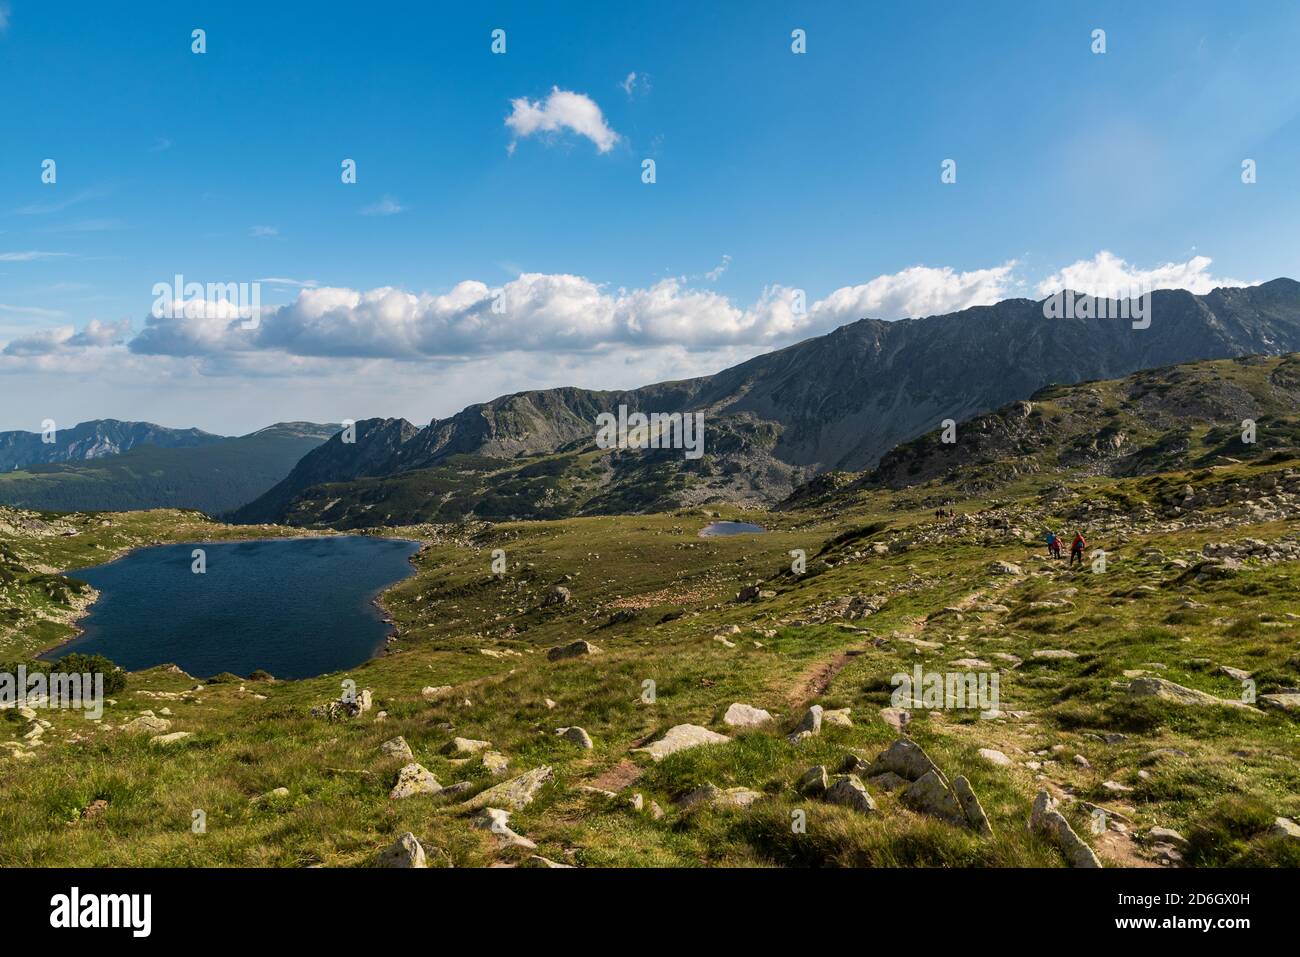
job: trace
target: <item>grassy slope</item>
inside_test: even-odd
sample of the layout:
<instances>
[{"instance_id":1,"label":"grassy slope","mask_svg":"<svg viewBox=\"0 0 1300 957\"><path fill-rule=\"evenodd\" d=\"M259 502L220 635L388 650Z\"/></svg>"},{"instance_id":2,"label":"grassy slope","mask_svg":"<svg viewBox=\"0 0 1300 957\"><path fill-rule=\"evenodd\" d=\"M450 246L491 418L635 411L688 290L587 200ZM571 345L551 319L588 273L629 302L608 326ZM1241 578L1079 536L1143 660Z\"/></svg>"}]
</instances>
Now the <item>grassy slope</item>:
<instances>
[{"instance_id":1,"label":"grassy slope","mask_svg":"<svg viewBox=\"0 0 1300 957\"><path fill-rule=\"evenodd\" d=\"M1107 573L1072 572L1036 557L1039 547L981 522L951 534L935 529L923 491L867 492L819 512L722 512L769 525L767 536L699 540L700 513L577 519L471 528L421 526L391 530L427 541L414 576L386 594L400 633L397 652L341 675L283 683L214 684L178 700L153 699L140 692L184 692L194 681L159 669L135 675L98 727L74 715L41 713L55 725L30 759L0 758L0 864L362 865L406 829L435 849L433 864L484 865L513 855L436 798L387 799L400 761L380 756L379 742L401 733L440 782L493 780L476 758L457 764L440 752L453 734L489 740L510 758L512 773L552 764L557 779L511 822L550 858L586 865L1050 865L1059 853L1024 828L1030 801L1045 781L1122 813L1139 833L1156 824L1178 828L1192 840L1192 863L1300 863L1293 846L1263 834L1273 815L1300 815L1296 725L1288 716L1124 703L1122 671L1159 663L1170 680L1230 697L1239 687L1212 669L1225 663L1257 672L1261 691L1300 683L1295 608L1300 562L1256 567L1198 585L1167 561L1210 540L1295 535L1297 520L1205 529L1146 519L1089 524L1091 543L1112 553ZM874 753L896 736L879 718L893 672L996 652L1012 653L1028 662L1002 675L1002 708L1029 712L1022 720L983 721L969 714L917 712L912 731L949 775L969 775L998 835L991 841L913 813L873 787L882 814L868 817L797 796L793 784L810 764L838 765L850 746ZM1279 471L1294 462L1220 468L1146 479L1092 479L1046 506L1029 479L998 494L1029 535L1043 518L1061 527L1085 500L1122 502L1133 514L1189 481L1199 486ZM714 726L733 700L772 710L780 725L653 764L616 800L579 789L644 741L683 721ZM28 561L61 568L135 543L259 532L223 529L183 514L126 515L109 528L83 518L78 537L20 539ZM755 788L768 796L748 810L678 812L672 799L704 782ZM165 751L111 728L163 704L192 739ZM352 722L331 723L308 715L349 676L376 694L375 710ZM794 747L782 735L811 702L853 708L854 728L827 727L819 737ZM819 602L855 594L886 595L884 608L864 621L814 623ZM1093 842L1108 862L1139 861L1142 846L1113 831ZM551 664L544 650L582 636L605 650L593 658ZM848 530L884 522L890 526L827 552L833 567L814 557L827 541ZM778 595L754 605L731 602L739 586L764 578ZM586 753L554 735L555 728L577 724L591 732L596 748ZM1081 658L1050 666L1031 662L1038 648L1070 648ZM986 568L995 557L1025 563L1024 577L990 577ZM574 594L568 605L539 608L545 589L561 580ZM1008 611L940 613L978 594ZM1030 608L1028 602L1071 587L1074 608ZM807 549L810 573L798 579L784 573L790 548ZM668 810L660 822L626 805L634 791ZM999 747L1018 762L1003 770L978 759L978 747ZM512 569L503 580L490 576L491 549L505 547ZM96 820L67 824L98 797L110 805ZM455 685L452 696L430 703L419 694L425 685ZM901 636L944 642L940 651L917 653ZM789 823L792 809L808 812L807 834L793 834ZM1099 789L1105 779L1136 789L1116 800ZM25 724L0 720L0 741L19 738ZM711 636L732 623L743 629L727 648ZM248 799L282 785L291 795L255 805ZM638 619L609 627L610 613L631 605ZM207 813L207 834L190 833L192 810ZM1148 758L1155 747L1179 748L1187 757ZM639 701L644 681L657 684L656 704ZM958 510L976 514L991 502L972 498ZM1080 802L1066 812L1088 834ZM889 554L873 555L867 542L891 543ZM1024 762L1056 758L1036 773ZM43 641L67 624L47 623ZM1094 736L1126 734L1112 745ZM1062 755L1030 754L1060 745ZM1151 545L1167 558L1142 557Z\"/></svg>"}]
</instances>

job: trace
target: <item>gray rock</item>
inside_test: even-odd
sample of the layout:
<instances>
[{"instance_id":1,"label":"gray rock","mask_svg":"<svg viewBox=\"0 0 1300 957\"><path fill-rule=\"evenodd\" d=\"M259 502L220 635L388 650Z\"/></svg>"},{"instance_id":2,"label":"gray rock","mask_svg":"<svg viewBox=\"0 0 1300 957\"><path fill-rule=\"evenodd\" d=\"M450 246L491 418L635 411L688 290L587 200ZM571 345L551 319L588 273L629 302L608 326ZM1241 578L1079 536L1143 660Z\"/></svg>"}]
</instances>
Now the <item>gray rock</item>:
<instances>
[{"instance_id":1,"label":"gray rock","mask_svg":"<svg viewBox=\"0 0 1300 957\"><path fill-rule=\"evenodd\" d=\"M987 816L969 782L965 776L958 776L953 779L953 790L961 806L968 824L978 833L985 836L991 836L993 832Z\"/></svg>"},{"instance_id":2,"label":"gray rock","mask_svg":"<svg viewBox=\"0 0 1300 957\"><path fill-rule=\"evenodd\" d=\"M1043 835L1060 849L1072 867L1085 868L1100 868L1101 864L1090 846L1080 838L1057 808L1055 801L1047 790L1041 790L1035 800L1029 820L1030 829Z\"/></svg>"},{"instance_id":3,"label":"gray rock","mask_svg":"<svg viewBox=\"0 0 1300 957\"><path fill-rule=\"evenodd\" d=\"M868 778L869 783L883 790L887 793L891 793L907 786L910 782L893 772L887 771Z\"/></svg>"},{"instance_id":4,"label":"gray rock","mask_svg":"<svg viewBox=\"0 0 1300 957\"><path fill-rule=\"evenodd\" d=\"M423 847L411 832L405 832L398 838L396 842L378 854L376 862L378 866L389 868L427 868L426 856Z\"/></svg>"},{"instance_id":5,"label":"gray rock","mask_svg":"<svg viewBox=\"0 0 1300 957\"><path fill-rule=\"evenodd\" d=\"M1269 835L1285 837L1293 839L1300 839L1300 826L1290 819L1283 817L1276 817L1274 823L1268 830Z\"/></svg>"},{"instance_id":6,"label":"gray rock","mask_svg":"<svg viewBox=\"0 0 1300 957\"><path fill-rule=\"evenodd\" d=\"M166 747L192 736L192 732L179 731L153 737L150 740L150 745L157 747Z\"/></svg>"},{"instance_id":7,"label":"gray rock","mask_svg":"<svg viewBox=\"0 0 1300 957\"><path fill-rule=\"evenodd\" d=\"M487 807L500 807L513 811L520 810L532 802L544 784L548 782L553 775L553 769L549 766L541 766L488 789L462 803L461 807L467 810L475 810Z\"/></svg>"},{"instance_id":8,"label":"gray rock","mask_svg":"<svg viewBox=\"0 0 1300 957\"><path fill-rule=\"evenodd\" d=\"M547 655L548 661L554 661L596 654L601 651L598 647L585 640L577 640L567 645L554 647L549 650Z\"/></svg>"},{"instance_id":9,"label":"gray rock","mask_svg":"<svg viewBox=\"0 0 1300 957\"><path fill-rule=\"evenodd\" d=\"M168 731L171 726L171 722L164 718L160 718L148 713L136 718L122 726L122 731L129 733L148 733L152 735L159 735Z\"/></svg>"},{"instance_id":10,"label":"gray rock","mask_svg":"<svg viewBox=\"0 0 1300 957\"><path fill-rule=\"evenodd\" d=\"M843 708L845 709L823 710L822 715L822 723L842 727L851 727L853 726L850 716L852 708Z\"/></svg>"},{"instance_id":11,"label":"gray rock","mask_svg":"<svg viewBox=\"0 0 1300 957\"><path fill-rule=\"evenodd\" d=\"M872 764L868 772L870 776L891 771L910 781L917 780L932 770L942 776L937 766L917 743L908 737L900 737L879 755Z\"/></svg>"},{"instance_id":12,"label":"gray rock","mask_svg":"<svg viewBox=\"0 0 1300 957\"><path fill-rule=\"evenodd\" d=\"M390 799L402 799L421 794L436 794L443 789L433 774L417 763L412 762L399 770L396 782L390 793Z\"/></svg>"},{"instance_id":13,"label":"gray rock","mask_svg":"<svg viewBox=\"0 0 1300 957\"><path fill-rule=\"evenodd\" d=\"M819 705L812 705L787 739L792 743L798 743L806 738L820 733L823 716L823 708Z\"/></svg>"},{"instance_id":14,"label":"gray rock","mask_svg":"<svg viewBox=\"0 0 1300 957\"><path fill-rule=\"evenodd\" d=\"M1263 707L1286 712L1300 711L1300 693L1270 693L1258 695L1258 700Z\"/></svg>"},{"instance_id":15,"label":"gray rock","mask_svg":"<svg viewBox=\"0 0 1300 957\"><path fill-rule=\"evenodd\" d=\"M1192 706L1205 706L1216 705L1256 710L1241 702L1230 699L1223 699L1205 692L1189 688L1159 677L1140 677L1133 680L1128 687L1127 695L1130 700L1137 700L1154 698Z\"/></svg>"},{"instance_id":16,"label":"gray rock","mask_svg":"<svg viewBox=\"0 0 1300 957\"><path fill-rule=\"evenodd\" d=\"M545 607L568 603L571 599L571 593L569 589L563 586L557 585L549 589L544 598L542 604Z\"/></svg>"},{"instance_id":17,"label":"gray rock","mask_svg":"<svg viewBox=\"0 0 1300 957\"><path fill-rule=\"evenodd\" d=\"M585 750L593 749L594 745L592 740L587 732L581 727L574 726L561 728L556 730L557 735Z\"/></svg>"},{"instance_id":18,"label":"gray rock","mask_svg":"<svg viewBox=\"0 0 1300 957\"><path fill-rule=\"evenodd\" d=\"M507 756L500 752L492 750L486 750L482 752L481 761L485 769L495 776L499 776L506 773L509 765L509 760Z\"/></svg>"},{"instance_id":19,"label":"gray rock","mask_svg":"<svg viewBox=\"0 0 1300 957\"><path fill-rule=\"evenodd\" d=\"M877 809L873 800L860 779L855 775L837 776L825 793L825 801L848 807L860 813L867 814L874 813Z\"/></svg>"},{"instance_id":20,"label":"gray rock","mask_svg":"<svg viewBox=\"0 0 1300 957\"><path fill-rule=\"evenodd\" d=\"M764 795L760 793L744 787L721 789L711 784L707 784L702 787L688 793L676 802L684 811L703 805L722 807L747 808Z\"/></svg>"},{"instance_id":21,"label":"gray rock","mask_svg":"<svg viewBox=\"0 0 1300 957\"><path fill-rule=\"evenodd\" d=\"M537 844L513 831L509 826L510 813L503 809L492 807L486 807L471 820L474 826L483 829L490 830L497 839L499 844L506 847L518 847L529 850L537 850Z\"/></svg>"},{"instance_id":22,"label":"gray rock","mask_svg":"<svg viewBox=\"0 0 1300 957\"><path fill-rule=\"evenodd\" d=\"M388 756L400 758L409 762L414 760L414 755L409 745L401 735L383 742L379 747L382 753Z\"/></svg>"},{"instance_id":23,"label":"gray rock","mask_svg":"<svg viewBox=\"0 0 1300 957\"><path fill-rule=\"evenodd\" d=\"M828 789L828 776L825 766L817 765L808 769L801 778L798 787L799 793L816 796L822 794Z\"/></svg>"},{"instance_id":24,"label":"gray rock","mask_svg":"<svg viewBox=\"0 0 1300 957\"><path fill-rule=\"evenodd\" d=\"M905 730L911 719L911 715L908 710L901 708L886 707L880 710L880 716L885 723L897 731L901 732Z\"/></svg>"},{"instance_id":25,"label":"gray rock","mask_svg":"<svg viewBox=\"0 0 1300 957\"><path fill-rule=\"evenodd\" d=\"M929 771L910 785L899 797L902 802L913 809L964 827L967 822L966 814L958 799L940 773L935 769Z\"/></svg>"},{"instance_id":26,"label":"gray rock","mask_svg":"<svg viewBox=\"0 0 1300 957\"><path fill-rule=\"evenodd\" d=\"M442 749L445 754L462 756L476 754L491 747L491 741L469 739L461 737L455 737Z\"/></svg>"},{"instance_id":27,"label":"gray rock","mask_svg":"<svg viewBox=\"0 0 1300 957\"><path fill-rule=\"evenodd\" d=\"M999 750L988 748L982 748L978 750L979 756L991 764L1002 767L1012 766L1013 762L1007 755Z\"/></svg>"},{"instance_id":28,"label":"gray rock","mask_svg":"<svg viewBox=\"0 0 1300 957\"><path fill-rule=\"evenodd\" d=\"M757 727L772 721L772 716L768 711L760 709L741 703L733 703L728 708L723 718L723 723L731 727Z\"/></svg>"},{"instance_id":29,"label":"gray rock","mask_svg":"<svg viewBox=\"0 0 1300 957\"><path fill-rule=\"evenodd\" d=\"M682 724L670 728L663 738L643 748L634 749L634 753L645 753L657 762L670 755L679 751L698 746L729 742L730 738L700 726L688 724Z\"/></svg>"}]
</instances>

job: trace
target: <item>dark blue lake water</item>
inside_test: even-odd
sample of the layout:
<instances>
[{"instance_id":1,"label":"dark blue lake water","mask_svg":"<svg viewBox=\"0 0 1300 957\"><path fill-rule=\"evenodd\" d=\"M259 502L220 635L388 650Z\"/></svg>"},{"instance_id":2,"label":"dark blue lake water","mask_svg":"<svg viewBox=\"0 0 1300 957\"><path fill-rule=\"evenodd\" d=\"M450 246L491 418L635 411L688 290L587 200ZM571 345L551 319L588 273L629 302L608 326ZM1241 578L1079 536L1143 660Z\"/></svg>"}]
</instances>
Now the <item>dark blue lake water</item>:
<instances>
[{"instance_id":1,"label":"dark blue lake water","mask_svg":"<svg viewBox=\"0 0 1300 957\"><path fill-rule=\"evenodd\" d=\"M762 533L767 530L761 526L750 523L726 521L719 521L711 523L701 530L699 534L702 537L727 536L732 535Z\"/></svg>"},{"instance_id":2,"label":"dark blue lake water","mask_svg":"<svg viewBox=\"0 0 1300 957\"><path fill-rule=\"evenodd\" d=\"M203 678L225 671L244 676L260 668L279 678L300 678L350 668L376 655L390 631L372 600L386 587L414 573L408 558L418 550L418 543L362 535L155 546L138 550L112 563L68 573L93 585L102 594L81 624L85 634L46 654L54 659L72 651L103 655L130 671L173 662L192 675ZM200 547L206 552L206 574L192 572L192 551Z\"/></svg>"}]
</instances>

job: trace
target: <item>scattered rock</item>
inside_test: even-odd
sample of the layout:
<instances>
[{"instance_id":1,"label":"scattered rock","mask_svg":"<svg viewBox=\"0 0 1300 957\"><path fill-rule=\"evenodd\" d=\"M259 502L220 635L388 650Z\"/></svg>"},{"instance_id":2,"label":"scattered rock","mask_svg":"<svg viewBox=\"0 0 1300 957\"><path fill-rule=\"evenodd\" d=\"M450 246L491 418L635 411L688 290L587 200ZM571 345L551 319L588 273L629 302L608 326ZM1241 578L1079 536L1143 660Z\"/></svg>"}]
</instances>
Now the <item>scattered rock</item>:
<instances>
[{"instance_id":1,"label":"scattered rock","mask_svg":"<svg viewBox=\"0 0 1300 957\"><path fill-rule=\"evenodd\" d=\"M828 787L828 776L825 766L817 765L808 769L801 778L798 787L799 793L815 796L825 793Z\"/></svg>"},{"instance_id":2,"label":"scattered rock","mask_svg":"<svg viewBox=\"0 0 1300 957\"><path fill-rule=\"evenodd\" d=\"M914 809L958 825L967 824L965 811L945 779L937 769L932 769L911 784L900 796L901 801Z\"/></svg>"},{"instance_id":3,"label":"scattered rock","mask_svg":"<svg viewBox=\"0 0 1300 957\"><path fill-rule=\"evenodd\" d=\"M1042 789L1035 799L1029 821L1029 829L1044 835L1060 849L1072 867L1085 868L1101 868L1100 862L1090 846L1080 838L1057 808L1057 804L1048 791Z\"/></svg>"},{"instance_id":4,"label":"scattered rock","mask_svg":"<svg viewBox=\"0 0 1300 957\"><path fill-rule=\"evenodd\" d=\"M180 741L192 736L192 732L179 731L153 737L149 741L150 745L158 747L166 747Z\"/></svg>"},{"instance_id":5,"label":"scattered rock","mask_svg":"<svg viewBox=\"0 0 1300 957\"><path fill-rule=\"evenodd\" d=\"M475 827L490 830L502 846L523 848L529 850L536 850L537 845L529 839L518 834L509 827L510 813L503 809L492 807L485 807L480 813L473 818L472 822Z\"/></svg>"},{"instance_id":6,"label":"scattered rock","mask_svg":"<svg viewBox=\"0 0 1300 957\"><path fill-rule=\"evenodd\" d=\"M648 754L656 763L671 754L696 746L723 743L730 741L728 737L700 726L689 724L682 724L670 728L663 738L643 748L634 749L634 753L639 752Z\"/></svg>"},{"instance_id":7,"label":"scattered rock","mask_svg":"<svg viewBox=\"0 0 1300 957\"><path fill-rule=\"evenodd\" d=\"M598 647L585 640L580 639L567 645L553 647L547 652L548 661L554 661L573 658L595 654L601 652Z\"/></svg>"},{"instance_id":8,"label":"scattered rock","mask_svg":"<svg viewBox=\"0 0 1300 957\"><path fill-rule=\"evenodd\" d=\"M473 755L491 747L490 741L454 737L443 749L443 753L451 755Z\"/></svg>"},{"instance_id":9,"label":"scattered rock","mask_svg":"<svg viewBox=\"0 0 1300 957\"><path fill-rule=\"evenodd\" d=\"M557 735L585 750L593 749L594 745L592 740L587 732L581 727L574 726L561 728L556 730Z\"/></svg>"},{"instance_id":10,"label":"scattered rock","mask_svg":"<svg viewBox=\"0 0 1300 957\"><path fill-rule=\"evenodd\" d=\"M1014 762L1006 754L999 750L988 748L982 748L978 750L979 756L988 762L997 766L1004 767L1012 766Z\"/></svg>"},{"instance_id":11,"label":"scattered rock","mask_svg":"<svg viewBox=\"0 0 1300 957\"><path fill-rule=\"evenodd\" d=\"M387 756L401 758L408 762L414 761L414 754L406 740L401 735L383 742L380 746L381 752Z\"/></svg>"},{"instance_id":12,"label":"scattered rock","mask_svg":"<svg viewBox=\"0 0 1300 957\"><path fill-rule=\"evenodd\" d=\"M991 836L993 832L987 816L969 782L965 776L956 776L953 781L952 788L965 815L966 821L977 833L986 836Z\"/></svg>"},{"instance_id":13,"label":"scattered rock","mask_svg":"<svg viewBox=\"0 0 1300 957\"><path fill-rule=\"evenodd\" d=\"M746 808L763 796L761 793L744 787L736 787L725 789L720 789L710 783L688 793L676 802L684 811L703 804L716 807L729 807Z\"/></svg>"},{"instance_id":14,"label":"scattered rock","mask_svg":"<svg viewBox=\"0 0 1300 957\"><path fill-rule=\"evenodd\" d=\"M876 811L876 805L860 779L855 775L837 776L834 783L825 790L825 798L828 802L848 807L860 813L869 814Z\"/></svg>"},{"instance_id":15,"label":"scattered rock","mask_svg":"<svg viewBox=\"0 0 1300 957\"><path fill-rule=\"evenodd\" d=\"M401 799L422 794L436 794L443 789L432 773L417 763L412 762L399 770L396 782L390 793L390 799Z\"/></svg>"},{"instance_id":16,"label":"scattered rock","mask_svg":"<svg viewBox=\"0 0 1300 957\"><path fill-rule=\"evenodd\" d=\"M731 727L758 727L772 720L771 714L766 710L755 708L749 705L741 703L733 703L727 710L723 718L723 723Z\"/></svg>"},{"instance_id":17,"label":"scattered rock","mask_svg":"<svg viewBox=\"0 0 1300 957\"><path fill-rule=\"evenodd\" d=\"M868 772L871 776L891 771L910 781L918 780L930 771L938 772L938 767L915 741L906 737L900 737L876 758Z\"/></svg>"},{"instance_id":18,"label":"scattered rock","mask_svg":"<svg viewBox=\"0 0 1300 957\"><path fill-rule=\"evenodd\" d=\"M486 807L503 807L511 811L520 810L530 804L545 783L554 775L551 766L540 766L517 777L487 789L460 805L466 810L475 810Z\"/></svg>"},{"instance_id":19,"label":"scattered rock","mask_svg":"<svg viewBox=\"0 0 1300 957\"><path fill-rule=\"evenodd\" d=\"M379 854L376 860L378 866L388 868L426 868L428 865L423 847L411 832L405 832L394 843Z\"/></svg>"}]
</instances>

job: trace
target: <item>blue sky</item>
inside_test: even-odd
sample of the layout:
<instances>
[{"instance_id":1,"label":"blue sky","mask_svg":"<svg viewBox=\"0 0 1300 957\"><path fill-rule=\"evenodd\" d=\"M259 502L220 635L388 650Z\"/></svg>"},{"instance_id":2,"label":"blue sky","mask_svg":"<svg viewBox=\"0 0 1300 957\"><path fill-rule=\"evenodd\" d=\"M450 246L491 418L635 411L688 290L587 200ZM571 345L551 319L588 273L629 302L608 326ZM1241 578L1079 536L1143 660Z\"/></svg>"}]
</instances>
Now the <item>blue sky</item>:
<instances>
[{"instance_id":1,"label":"blue sky","mask_svg":"<svg viewBox=\"0 0 1300 957\"><path fill-rule=\"evenodd\" d=\"M868 314L891 319L1118 278L1193 288L1295 275L1300 163L1300 6L1293 3L1021 3L343 4L132 3L106 12L102 4L0 0L0 429L112 416L238 432L281 419L403 415L419 423L504 392L545 385L624 386L706 372ZM259 282L264 315L252 333L228 317L150 321L154 285L179 274L195 282ZM357 183L340 182L342 159L357 161ZM506 30L506 54L490 52L492 29ZM943 160L957 161L957 183L940 183ZM41 183L41 162L57 161L57 183ZM807 31L807 53L790 51L794 28ZM1244 158L1256 160L1258 182L1241 183ZM191 52L193 29L206 30L207 53ZM809 310L791 311L791 290L803 290ZM641 182L644 159L656 161L656 183ZM1106 30L1106 53L1091 52L1096 28Z\"/></svg>"}]
</instances>

